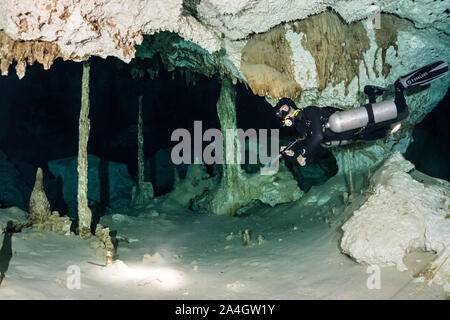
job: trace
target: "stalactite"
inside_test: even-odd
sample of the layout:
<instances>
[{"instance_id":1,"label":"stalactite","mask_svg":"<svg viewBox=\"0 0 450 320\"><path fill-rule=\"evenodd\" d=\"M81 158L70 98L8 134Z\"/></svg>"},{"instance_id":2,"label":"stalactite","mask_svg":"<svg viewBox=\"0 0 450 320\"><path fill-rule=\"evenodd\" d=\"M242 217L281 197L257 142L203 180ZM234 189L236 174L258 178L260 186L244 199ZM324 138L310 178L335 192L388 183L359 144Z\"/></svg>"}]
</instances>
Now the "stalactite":
<instances>
[{"instance_id":1,"label":"stalactite","mask_svg":"<svg viewBox=\"0 0 450 320\"><path fill-rule=\"evenodd\" d=\"M57 44L47 41L31 40L25 41L15 40L10 37L2 30L0 30L0 69L1 75L6 76L8 75L9 67L15 61L17 61L15 69L19 79L21 79L25 76L27 65L31 65L36 61L43 65L44 70L48 70L52 65L55 59L62 58L66 61L67 57L62 53L60 48Z\"/></svg>"},{"instance_id":2,"label":"stalactite","mask_svg":"<svg viewBox=\"0 0 450 320\"><path fill-rule=\"evenodd\" d=\"M77 168L78 174L78 190L77 197L78 203L79 233L81 238L88 239L91 235L91 211L88 205L87 195L88 187L88 172L87 147L90 129L89 110L89 94L90 62L88 61L83 62L82 87L81 108L79 122L79 137L78 160L78 164Z\"/></svg>"}]
</instances>

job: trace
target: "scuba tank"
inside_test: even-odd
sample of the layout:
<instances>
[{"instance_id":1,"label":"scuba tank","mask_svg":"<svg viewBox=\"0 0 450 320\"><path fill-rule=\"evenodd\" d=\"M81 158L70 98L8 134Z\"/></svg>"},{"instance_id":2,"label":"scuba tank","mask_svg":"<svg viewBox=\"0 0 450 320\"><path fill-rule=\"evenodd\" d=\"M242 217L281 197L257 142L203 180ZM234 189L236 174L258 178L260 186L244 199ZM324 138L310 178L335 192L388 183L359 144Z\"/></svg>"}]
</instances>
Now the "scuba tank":
<instances>
[{"instance_id":1,"label":"scuba tank","mask_svg":"<svg viewBox=\"0 0 450 320\"><path fill-rule=\"evenodd\" d=\"M326 128L330 129L335 133L339 133L363 127L367 126L370 123L378 123L398 118L397 117L397 109L396 104L392 101L387 100L379 103L369 104L365 105L365 106L349 110L333 113L329 118Z\"/></svg>"},{"instance_id":2,"label":"scuba tank","mask_svg":"<svg viewBox=\"0 0 450 320\"><path fill-rule=\"evenodd\" d=\"M349 110L336 112L331 115L326 123L325 128L330 130L335 133L340 133L377 124L381 124L386 123L386 125L403 120L408 114L408 108L403 93L405 88L417 85L423 86L446 75L449 71L448 63L441 61L437 61L411 72L406 75L399 78L395 83L395 101L388 100L377 103L375 103L376 98L386 90L375 86L365 86L364 91L369 97L370 103L362 107ZM334 141L328 141L328 146L340 145L344 142Z\"/></svg>"}]
</instances>

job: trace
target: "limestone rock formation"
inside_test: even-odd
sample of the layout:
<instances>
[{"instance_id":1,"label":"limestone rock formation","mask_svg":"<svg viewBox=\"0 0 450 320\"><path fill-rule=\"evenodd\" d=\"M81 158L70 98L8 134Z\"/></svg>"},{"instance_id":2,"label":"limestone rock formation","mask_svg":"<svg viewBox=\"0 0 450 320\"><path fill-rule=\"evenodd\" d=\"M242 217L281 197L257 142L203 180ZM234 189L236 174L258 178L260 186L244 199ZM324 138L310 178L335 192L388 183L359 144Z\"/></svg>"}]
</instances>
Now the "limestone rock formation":
<instances>
[{"instance_id":1,"label":"limestone rock formation","mask_svg":"<svg viewBox=\"0 0 450 320\"><path fill-rule=\"evenodd\" d=\"M138 148L137 157L138 177L137 186L132 188L132 197L131 204L134 206L142 206L148 203L153 199L154 195L154 191L152 183L148 181L145 181L144 172L145 165L144 156L144 141L142 111L142 102L143 96L139 96L138 113L138 127L137 142Z\"/></svg>"},{"instance_id":2,"label":"limestone rock formation","mask_svg":"<svg viewBox=\"0 0 450 320\"><path fill-rule=\"evenodd\" d=\"M45 193L43 185L43 172L41 168L38 168L36 174L36 182L30 198L30 219L34 228L41 230L53 231L60 234L66 235L70 235L71 222L69 217L61 217L57 211L51 212L50 209L50 204Z\"/></svg>"},{"instance_id":3,"label":"limestone rock formation","mask_svg":"<svg viewBox=\"0 0 450 320\"><path fill-rule=\"evenodd\" d=\"M257 200L272 207L278 204L290 202L300 199L304 192L299 189L296 181L293 177L291 172L282 164L276 175L266 175L241 173L239 181L237 181L228 188L220 188L218 184L211 191L203 197L194 200L195 208L204 211L227 215L235 215L243 212Z\"/></svg>"},{"instance_id":4,"label":"limestone rock formation","mask_svg":"<svg viewBox=\"0 0 450 320\"><path fill-rule=\"evenodd\" d=\"M29 41L17 41L9 37L4 31L0 31L0 58L1 62L0 67L1 75L8 75L9 66L15 61L17 62L15 69L17 76L21 79L25 76L27 64L31 65L36 61L43 65L44 69L47 70L52 66L54 60L62 56L59 46L51 42L35 40Z\"/></svg>"},{"instance_id":5,"label":"limestone rock formation","mask_svg":"<svg viewBox=\"0 0 450 320\"><path fill-rule=\"evenodd\" d=\"M212 177L206 172L206 168L204 165L191 164L188 167L185 179L180 180L174 187L174 189L166 195L163 196L165 204L176 204L187 209L192 205L194 200L204 195L214 188L212 187L218 183L218 177Z\"/></svg>"},{"instance_id":6,"label":"limestone rock formation","mask_svg":"<svg viewBox=\"0 0 450 320\"><path fill-rule=\"evenodd\" d=\"M53 211L51 215L43 222L35 226L37 229L42 230L52 231L58 234L65 235L70 235L71 233L71 225L72 223L69 217L65 216L61 217L58 211Z\"/></svg>"},{"instance_id":7,"label":"limestone rock formation","mask_svg":"<svg viewBox=\"0 0 450 320\"><path fill-rule=\"evenodd\" d=\"M149 203L154 197L154 191L153 186L151 182L143 182L138 186L140 187L133 186L132 190L131 191L131 205L136 207L143 206Z\"/></svg>"},{"instance_id":8,"label":"limestone rock formation","mask_svg":"<svg viewBox=\"0 0 450 320\"><path fill-rule=\"evenodd\" d=\"M0 5L0 27L11 39L29 41L36 40L52 42L58 46L65 57L73 59L81 59L90 55L107 56L116 56L128 62L134 55L134 45L142 43L142 35L150 35L163 30L179 33L185 40L194 42L209 52L215 52L226 46L232 47L252 34L263 33L285 21L289 22L303 19L331 8L341 16L346 23L365 19L373 14L372 1L348 1L336 0L325 3L318 0L309 1L269 0L255 2L250 0L238 1L228 1L206 0L200 1L166 0L133 0L129 1L107 0L101 2L89 0L72 0L52 1L26 0L18 2L13 0L4 0ZM434 28L439 31L447 29L446 21L447 17L445 4L436 3L432 5L414 3L414 1L402 0L400 4L384 1L378 2L379 10L412 20L417 28Z\"/></svg>"},{"instance_id":9,"label":"limestone rock formation","mask_svg":"<svg viewBox=\"0 0 450 320\"><path fill-rule=\"evenodd\" d=\"M447 248L439 254L437 258L428 265L423 272L424 276L424 280L427 284L433 281L438 284L443 286L445 291L447 292L447 295L450 294L450 262L449 264L450 256L450 250L447 246Z\"/></svg>"},{"instance_id":10,"label":"limestone rock formation","mask_svg":"<svg viewBox=\"0 0 450 320\"><path fill-rule=\"evenodd\" d=\"M273 206L277 204L298 200L303 193L299 188L291 173L283 166L277 171L276 175L264 175L259 172L255 174L246 174L241 167L240 163L241 155L241 144L237 136L229 133L236 129L236 115L235 104L236 94L235 87L229 79L223 78L219 99L217 103L217 110L221 128L222 135L225 141L224 146L222 172L219 183L214 184L212 188L207 189L205 193L200 195L197 199L193 199L193 207L198 210L203 211L226 215L234 215L240 211L244 210L253 203L259 200L264 203Z\"/></svg>"},{"instance_id":11,"label":"limestone rock formation","mask_svg":"<svg viewBox=\"0 0 450 320\"><path fill-rule=\"evenodd\" d=\"M407 268L403 261L405 254L412 250L418 249L435 252L443 258L434 263L434 271L439 261L443 262L448 253L450 245L450 222L448 214L450 189L450 183L446 181L429 177L421 174L423 183L414 179L414 166L399 153L394 153L374 174L371 180L372 193L367 200L342 227L344 233L341 242L342 250L359 262L384 266L394 265L400 270L406 270ZM449 281L450 260L441 267L439 278Z\"/></svg>"},{"instance_id":12,"label":"limestone rock formation","mask_svg":"<svg viewBox=\"0 0 450 320\"><path fill-rule=\"evenodd\" d=\"M183 0L162 1L136 0L128 1L106 0L108 1L76 0L50 1L32 0L21 1L7 0L0 3L0 30L4 30L6 35L13 40L39 41L39 47L52 42L57 53L52 58L62 57L66 59L85 60L91 55L97 55L102 57L115 56L127 61L133 58L135 50L134 45L142 43L142 34L151 34L163 30L177 32L188 40L193 40L213 51L220 49L218 37L209 28L198 21L192 16L183 14ZM5 60L1 70L5 71L14 58L25 65L23 57L29 58L29 62L34 61L35 53L26 54L28 47L32 47L36 44L29 45L25 44L23 50L17 50ZM21 66L20 75L25 70Z\"/></svg>"},{"instance_id":13,"label":"limestone rock formation","mask_svg":"<svg viewBox=\"0 0 450 320\"><path fill-rule=\"evenodd\" d=\"M30 199L30 217L33 224L40 224L46 221L50 217L51 213L50 209L50 205L43 188L43 172L41 168L38 168L36 174L36 179L35 183Z\"/></svg>"},{"instance_id":14,"label":"limestone rock formation","mask_svg":"<svg viewBox=\"0 0 450 320\"><path fill-rule=\"evenodd\" d=\"M115 252L115 248L110 235L110 229L108 228L104 228L101 224L97 224L96 228L95 233L96 238L99 240L99 245L101 249L105 251L104 254L107 260L107 265L108 263L109 258L113 259Z\"/></svg>"},{"instance_id":15,"label":"limestone rock formation","mask_svg":"<svg viewBox=\"0 0 450 320\"><path fill-rule=\"evenodd\" d=\"M77 187L77 202L78 228L80 237L87 240L91 235L91 229L92 213L88 205L87 190L88 192L88 154L87 150L90 128L89 109L90 111L90 60L83 63L81 91L81 104L79 120L78 150L77 165L78 182Z\"/></svg>"}]
</instances>

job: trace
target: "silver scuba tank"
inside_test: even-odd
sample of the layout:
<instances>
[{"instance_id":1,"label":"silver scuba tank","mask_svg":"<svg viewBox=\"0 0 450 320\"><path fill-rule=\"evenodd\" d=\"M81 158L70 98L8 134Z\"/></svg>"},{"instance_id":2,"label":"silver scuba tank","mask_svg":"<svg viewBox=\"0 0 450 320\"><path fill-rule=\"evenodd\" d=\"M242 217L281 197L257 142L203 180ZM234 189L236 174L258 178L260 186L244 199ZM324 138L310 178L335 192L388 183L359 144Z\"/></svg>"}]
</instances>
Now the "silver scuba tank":
<instances>
[{"instance_id":1,"label":"silver scuba tank","mask_svg":"<svg viewBox=\"0 0 450 320\"><path fill-rule=\"evenodd\" d=\"M336 133L339 133L367 126L368 122L377 123L397 118L397 108L394 101L387 100L377 103L369 104L362 107L344 111L339 111L332 114L329 118L326 127Z\"/></svg>"}]
</instances>

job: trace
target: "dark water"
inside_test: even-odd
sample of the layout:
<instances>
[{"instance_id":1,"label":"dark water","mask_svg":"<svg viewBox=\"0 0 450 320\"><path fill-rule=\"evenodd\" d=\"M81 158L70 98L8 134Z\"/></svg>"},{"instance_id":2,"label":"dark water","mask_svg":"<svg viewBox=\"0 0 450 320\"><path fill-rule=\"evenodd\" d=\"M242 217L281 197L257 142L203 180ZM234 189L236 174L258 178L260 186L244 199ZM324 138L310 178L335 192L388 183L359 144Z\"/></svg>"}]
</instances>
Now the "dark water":
<instances>
[{"instance_id":1,"label":"dark water","mask_svg":"<svg viewBox=\"0 0 450 320\"><path fill-rule=\"evenodd\" d=\"M425 117L423 121L415 126L413 133L414 142L410 144L405 154L406 159L414 163L417 169L422 172L434 177L444 179L450 182L450 90L448 90L444 99Z\"/></svg>"}]
</instances>

